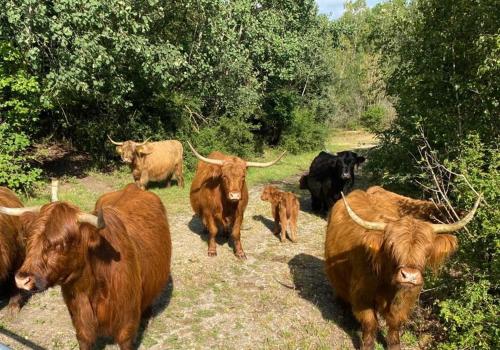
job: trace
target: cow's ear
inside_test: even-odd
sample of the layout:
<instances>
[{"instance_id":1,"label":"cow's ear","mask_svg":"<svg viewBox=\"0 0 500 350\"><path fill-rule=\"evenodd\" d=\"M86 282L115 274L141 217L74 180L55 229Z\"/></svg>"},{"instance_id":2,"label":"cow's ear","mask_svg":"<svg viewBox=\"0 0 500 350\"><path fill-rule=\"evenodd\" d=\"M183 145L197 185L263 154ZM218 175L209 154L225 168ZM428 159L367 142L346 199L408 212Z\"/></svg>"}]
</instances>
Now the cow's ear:
<instances>
[{"instance_id":1,"label":"cow's ear","mask_svg":"<svg viewBox=\"0 0 500 350\"><path fill-rule=\"evenodd\" d=\"M101 241L101 237L99 233L95 230L89 230L88 242L88 246L90 249L94 249L100 245Z\"/></svg>"},{"instance_id":2,"label":"cow's ear","mask_svg":"<svg viewBox=\"0 0 500 350\"><path fill-rule=\"evenodd\" d=\"M123 150L122 146L118 146L116 147L116 151L118 154L122 154Z\"/></svg>"},{"instance_id":3,"label":"cow's ear","mask_svg":"<svg viewBox=\"0 0 500 350\"><path fill-rule=\"evenodd\" d=\"M383 234L382 232L374 231L368 231L364 237L363 239L363 243L369 252L373 254L377 254L380 250L383 243Z\"/></svg>"},{"instance_id":4,"label":"cow's ear","mask_svg":"<svg viewBox=\"0 0 500 350\"><path fill-rule=\"evenodd\" d=\"M458 242L456 236L449 234L436 234L431 250L429 257L428 262L430 266L433 270L437 270L441 266L445 259L449 257L458 247Z\"/></svg>"},{"instance_id":5,"label":"cow's ear","mask_svg":"<svg viewBox=\"0 0 500 350\"><path fill-rule=\"evenodd\" d=\"M146 145L138 146L136 149L137 153L141 155L147 155L152 153L152 147L148 144L144 144Z\"/></svg>"},{"instance_id":6,"label":"cow's ear","mask_svg":"<svg viewBox=\"0 0 500 350\"><path fill-rule=\"evenodd\" d=\"M365 157L361 156L357 156L356 159L356 164L360 164L364 162L366 159Z\"/></svg>"}]
</instances>

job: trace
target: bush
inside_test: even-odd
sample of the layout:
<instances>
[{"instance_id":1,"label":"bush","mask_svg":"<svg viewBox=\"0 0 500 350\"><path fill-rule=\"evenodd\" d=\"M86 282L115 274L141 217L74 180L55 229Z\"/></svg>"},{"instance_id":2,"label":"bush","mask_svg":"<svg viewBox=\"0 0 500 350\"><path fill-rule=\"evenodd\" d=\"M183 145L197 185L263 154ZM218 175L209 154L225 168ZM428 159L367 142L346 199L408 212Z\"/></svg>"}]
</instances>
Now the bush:
<instances>
[{"instance_id":1,"label":"bush","mask_svg":"<svg viewBox=\"0 0 500 350\"><path fill-rule=\"evenodd\" d=\"M472 134L460 144L461 153L457 159L446 164L454 172L468 175L467 179L477 191L483 193L486 203L482 205L474 219L468 226L469 232L462 230L456 233L459 239L459 249L455 257L453 270L461 274L460 278L452 278L448 284L450 293L439 304L441 318L448 332L448 343L440 345L442 349L466 348L483 349L499 349L500 331L498 316L500 311L498 278L500 271L498 248L500 241L500 209L498 205L500 198L500 157L496 144L491 147L480 142L478 134ZM471 207L476 198L463 177L456 177L451 185L455 188L453 202L457 208Z\"/></svg>"},{"instance_id":2,"label":"bush","mask_svg":"<svg viewBox=\"0 0 500 350\"><path fill-rule=\"evenodd\" d=\"M498 321L498 304L491 293L492 286L488 280L481 279L479 280L461 284L454 291L454 297L443 301L439 303L440 310L439 314L445 324L449 339L448 343L440 344L438 348L443 350L462 349L498 349L500 345L500 333Z\"/></svg>"},{"instance_id":3,"label":"bush","mask_svg":"<svg viewBox=\"0 0 500 350\"><path fill-rule=\"evenodd\" d=\"M198 128L188 123L184 127L177 135L184 145L185 152L185 165L188 170L194 170L197 161L186 141L190 142L200 154L207 156L214 151L219 151L241 157L245 159L255 154L256 143L252 132L255 127L243 119L239 118L222 117L216 121Z\"/></svg>"},{"instance_id":4,"label":"bush","mask_svg":"<svg viewBox=\"0 0 500 350\"><path fill-rule=\"evenodd\" d=\"M280 144L284 148L294 154L322 148L327 134L327 129L324 124L320 124L315 118L313 113L308 107L299 107L294 109L291 115L291 121L289 126L284 130Z\"/></svg>"},{"instance_id":5,"label":"bush","mask_svg":"<svg viewBox=\"0 0 500 350\"><path fill-rule=\"evenodd\" d=\"M11 127L6 123L0 124L0 152L0 184L15 190L23 189L26 191L32 190L34 186L38 183L41 174L41 170L36 168L31 167L29 163L30 157L25 155L25 152L30 143L28 137L23 133L16 133L11 131Z\"/></svg>"},{"instance_id":6,"label":"bush","mask_svg":"<svg viewBox=\"0 0 500 350\"><path fill-rule=\"evenodd\" d=\"M383 122L386 118L386 112L384 108L380 105L372 105L367 108L362 114L360 120L362 125L372 132L378 132L382 130L383 126Z\"/></svg>"}]
</instances>

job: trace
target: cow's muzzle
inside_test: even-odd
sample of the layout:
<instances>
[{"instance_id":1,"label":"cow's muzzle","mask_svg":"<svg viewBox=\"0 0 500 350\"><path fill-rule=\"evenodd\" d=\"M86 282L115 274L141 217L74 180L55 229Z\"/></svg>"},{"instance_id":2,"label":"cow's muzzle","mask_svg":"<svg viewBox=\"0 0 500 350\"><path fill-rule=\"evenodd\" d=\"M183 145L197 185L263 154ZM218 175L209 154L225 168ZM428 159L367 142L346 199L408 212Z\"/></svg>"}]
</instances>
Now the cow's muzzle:
<instances>
[{"instance_id":1,"label":"cow's muzzle","mask_svg":"<svg viewBox=\"0 0 500 350\"><path fill-rule=\"evenodd\" d=\"M43 279L33 275L28 274L24 272L18 272L15 277L16 286L20 289L28 291L41 291L46 289L47 284Z\"/></svg>"},{"instance_id":2,"label":"cow's muzzle","mask_svg":"<svg viewBox=\"0 0 500 350\"><path fill-rule=\"evenodd\" d=\"M423 284L423 277L421 271L415 268L406 267L402 267L398 269L396 277L396 281L400 286L410 287L419 286Z\"/></svg>"},{"instance_id":3,"label":"cow's muzzle","mask_svg":"<svg viewBox=\"0 0 500 350\"><path fill-rule=\"evenodd\" d=\"M228 197L229 200L235 202L240 200L241 198L241 192L229 192Z\"/></svg>"},{"instance_id":4,"label":"cow's muzzle","mask_svg":"<svg viewBox=\"0 0 500 350\"><path fill-rule=\"evenodd\" d=\"M347 180L351 178L351 177L350 173L342 173L341 177L343 180Z\"/></svg>"}]
</instances>

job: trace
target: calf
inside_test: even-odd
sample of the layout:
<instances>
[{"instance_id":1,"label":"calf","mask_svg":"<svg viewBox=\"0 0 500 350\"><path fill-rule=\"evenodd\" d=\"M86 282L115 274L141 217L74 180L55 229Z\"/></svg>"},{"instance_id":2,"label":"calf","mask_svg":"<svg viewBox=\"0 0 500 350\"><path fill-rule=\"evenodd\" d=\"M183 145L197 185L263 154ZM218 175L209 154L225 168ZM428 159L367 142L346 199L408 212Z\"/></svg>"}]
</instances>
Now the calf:
<instances>
[{"instance_id":1,"label":"calf","mask_svg":"<svg viewBox=\"0 0 500 350\"><path fill-rule=\"evenodd\" d=\"M264 188L261 196L261 200L270 202L275 225L273 231L274 235L279 233L281 223L281 232L280 241L285 243L287 227L290 227L290 238L292 242L297 243L297 220L300 207L300 204L297 198L293 193L280 191L274 186L269 185Z\"/></svg>"},{"instance_id":2,"label":"calf","mask_svg":"<svg viewBox=\"0 0 500 350\"><path fill-rule=\"evenodd\" d=\"M230 230L233 241L235 254L238 258L245 259L246 257L241 244L240 231L245 209L248 203L248 191L246 183L246 172L248 167L268 167L274 164L284 156L284 151L276 160L266 163L252 162L246 161L238 157L224 154L220 152L212 152L208 158L202 156L189 144L194 154L199 160L190 191L190 201L194 212L201 217L204 227L209 231L208 256L217 256L215 238L221 225L226 232Z\"/></svg>"},{"instance_id":3,"label":"calf","mask_svg":"<svg viewBox=\"0 0 500 350\"><path fill-rule=\"evenodd\" d=\"M322 151L312 162L310 168L309 173L301 177L300 182L300 188L309 190L311 194L311 203L313 211L322 212L328 211L339 198L341 192L348 193L352 188L354 184L354 167L364 162L365 158L351 151L343 151L335 155L327 152Z\"/></svg>"},{"instance_id":4,"label":"calf","mask_svg":"<svg viewBox=\"0 0 500 350\"><path fill-rule=\"evenodd\" d=\"M168 140L156 142L146 142L138 143L133 141L115 142L108 136L111 142L117 146L116 151L120 154L122 161L129 164L132 171L132 175L135 182L141 189L145 189L150 181L161 181L166 180L167 187L169 186L171 177L175 176L179 186L184 188L183 167L183 146L178 140Z\"/></svg>"},{"instance_id":5,"label":"calf","mask_svg":"<svg viewBox=\"0 0 500 350\"><path fill-rule=\"evenodd\" d=\"M97 336L112 336L122 349L132 349L142 313L151 306L166 285L170 274L171 244L170 233L165 208L157 195L141 190L133 183L121 190L104 195L97 201L94 214L83 213L76 207L66 202L55 202L43 206L38 214L31 216L26 224L29 232L25 260L15 277L17 286L22 289L39 292L60 284L64 300L69 310L79 344L80 349L91 349ZM8 209L11 215L22 215L21 220L25 219L22 208L12 212L12 208L0 208L3 212Z\"/></svg>"},{"instance_id":6,"label":"calf","mask_svg":"<svg viewBox=\"0 0 500 350\"><path fill-rule=\"evenodd\" d=\"M427 265L437 269L449 255L457 249L457 240L455 236L448 234L465 226L473 217L481 198L478 199L470 213L461 220L452 224L432 224L427 216L435 210L432 202L411 199L385 190L379 187L373 187L366 191L356 190L334 205L329 215L325 246L326 273L337 295L351 305L353 314L362 325L362 349L373 349L375 336L378 327L377 312L384 317L389 328L387 341L389 350L400 350L399 329L407 319L421 291L424 282L423 273Z\"/></svg>"}]
</instances>

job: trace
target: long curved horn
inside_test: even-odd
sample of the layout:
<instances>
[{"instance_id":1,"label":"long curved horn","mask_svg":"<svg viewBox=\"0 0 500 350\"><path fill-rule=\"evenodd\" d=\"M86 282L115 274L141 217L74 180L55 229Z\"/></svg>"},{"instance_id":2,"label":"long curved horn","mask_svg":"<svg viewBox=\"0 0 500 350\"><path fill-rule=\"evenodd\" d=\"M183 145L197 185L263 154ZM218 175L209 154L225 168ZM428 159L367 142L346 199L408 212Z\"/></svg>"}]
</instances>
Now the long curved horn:
<instances>
[{"instance_id":1,"label":"long curved horn","mask_svg":"<svg viewBox=\"0 0 500 350\"><path fill-rule=\"evenodd\" d=\"M432 224L433 231L436 233L442 233L453 232L458 230L462 228L470 222L474 216L476 211L483 196L480 194L471 211L463 218L457 222L450 224Z\"/></svg>"},{"instance_id":2,"label":"long curved horn","mask_svg":"<svg viewBox=\"0 0 500 350\"><path fill-rule=\"evenodd\" d=\"M111 136L110 138L109 133L107 136L110 141L115 145L120 146L124 144L124 142L117 142L111 139Z\"/></svg>"},{"instance_id":3,"label":"long curved horn","mask_svg":"<svg viewBox=\"0 0 500 350\"><path fill-rule=\"evenodd\" d=\"M265 163L255 162L248 162L247 160L246 165L248 167L261 167L259 168L267 167L271 166L278 162L286 153L286 151L284 151L279 157L274 160L270 162Z\"/></svg>"},{"instance_id":4,"label":"long curved horn","mask_svg":"<svg viewBox=\"0 0 500 350\"><path fill-rule=\"evenodd\" d=\"M28 212L38 213L40 211L41 207L42 206L36 206L32 207L26 207L16 208L4 207L0 207L0 213L12 216L20 216L25 213Z\"/></svg>"},{"instance_id":5,"label":"long curved horn","mask_svg":"<svg viewBox=\"0 0 500 350\"><path fill-rule=\"evenodd\" d=\"M348 204L343 192L341 192L342 197L347 211L352 220L358 224L359 225L367 229L383 231L387 225L386 223L380 222L375 222L367 221L362 219L352 210Z\"/></svg>"},{"instance_id":6,"label":"long curved horn","mask_svg":"<svg viewBox=\"0 0 500 350\"><path fill-rule=\"evenodd\" d=\"M220 166L224 164L224 160L214 159L207 158L199 154L190 143L189 140L187 143L196 157L202 161L203 161L210 164L216 165L220 165Z\"/></svg>"},{"instance_id":7,"label":"long curved horn","mask_svg":"<svg viewBox=\"0 0 500 350\"><path fill-rule=\"evenodd\" d=\"M152 137L148 137L146 140L141 143L135 143L136 147L144 146L151 138Z\"/></svg>"},{"instance_id":8,"label":"long curved horn","mask_svg":"<svg viewBox=\"0 0 500 350\"><path fill-rule=\"evenodd\" d=\"M51 202L59 201L58 200L58 184L59 184L58 180L54 178L51 183Z\"/></svg>"},{"instance_id":9,"label":"long curved horn","mask_svg":"<svg viewBox=\"0 0 500 350\"><path fill-rule=\"evenodd\" d=\"M105 223L103 218L102 216L102 212L100 212L98 216L96 216L92 214L82 212L78 214L77 222L82 223L87 223L97 228L97 229L101 229L105 227Z\"/></svg>"}]
</instances>

